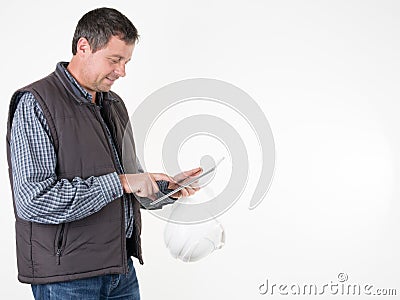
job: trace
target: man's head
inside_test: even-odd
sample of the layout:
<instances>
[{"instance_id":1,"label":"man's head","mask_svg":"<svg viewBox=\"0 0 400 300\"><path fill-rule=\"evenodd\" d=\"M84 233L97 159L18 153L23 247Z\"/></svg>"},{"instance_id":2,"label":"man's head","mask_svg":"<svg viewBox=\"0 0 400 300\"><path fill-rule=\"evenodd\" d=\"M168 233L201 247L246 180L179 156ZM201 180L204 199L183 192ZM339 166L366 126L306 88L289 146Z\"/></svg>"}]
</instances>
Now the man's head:
<instances>
[{"instance_id":1,"label":"man's head","mask_svg":"<svg viewBox=\"0 0 400 300\"><path fill-rule=\"evenodd\" d=\"M72 43L72 52L74 56L77 51L77 44L80 38L86 38L93 52L105 47L112 36L117 36L127 44L133 44L137 41L139 36L136 29L129 19L117 10L109 8L98 8L86 13L78 22L74 35Z\"/></svg>"},{"instance_id":2,"label":"man's head","mask_svg":"<svg viewBox=\"0 0 400 300\"><path fill-rule=\"evenodd\" d=\"M129 19L118 11L110 8L99 8L86 13L79 21L76 28L72 43L72 49L73 57L68 67L68 69L83 87L92 93L109 91L114 81L120 77L125 76L125 65L131 58L134 47L139 36L136 29Z\"/></svg>"}]
</instances>

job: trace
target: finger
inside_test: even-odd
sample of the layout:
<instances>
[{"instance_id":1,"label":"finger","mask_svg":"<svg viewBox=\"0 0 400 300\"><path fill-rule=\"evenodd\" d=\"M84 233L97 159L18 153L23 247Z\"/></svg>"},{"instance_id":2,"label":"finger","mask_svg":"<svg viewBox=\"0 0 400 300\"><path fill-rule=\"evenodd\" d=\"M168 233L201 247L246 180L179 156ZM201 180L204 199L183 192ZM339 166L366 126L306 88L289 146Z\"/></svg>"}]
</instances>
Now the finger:
<instances>
[{"instance_id":1,"label":"finger","mask_svg":"<svg viewBox=\"0 0 400 300\"><path fill-rule=\"evenodd\" d=\"M193 189L196 193L197 192L200 190L200 187L193 187Z\"/></svg>"},{"instance_id":2,"label":"finger","mask_svg":"<svg viewBox=\"0 0 400 300\"><path fill-rule=\"evenodd\" d=\"M203 171L204 170L200 167L198 167L196 168L185 172L185 173L190 175L191 176L195 176L200 175Z\"/></svg>"},{"instance_id":3,"label":"finger","mask_svg":"<svg viewBox=\"0 0 400 300\"><path fill-rule=\"evenodd\" d=\"M158 192L159 192L159 188L157 183L156 180L152 174L151 178L152 177L151 185L151 189L153 193L154 194Z\"/></svg>"},{"instance_id":4,"label":"finger","mask_svg":"<svg viewBox=\"0 0 400 300\"><path fill-rule=\"evenodd\" d=\"M168 174L160 173L151 173L151 174L155 180L163 180L171 182L175 182L174 178L171 178L173 177L166 175Z\"/></svg>"},{"instance_id":5,"label":"finger","mask_svg":"<svg viewBox=\"0 0 400 300\"><path fill-rule=\"evenodd\" d=\"M194 195L196 192L194 188L190 187L188 190L190 196Z\"/></svg>"},{"instance_id":6,"label":"finger","mask_svg":"<svg viewBox=\"0 0 400 300\"><path fill-rule=\"evenodd\" d=\"M179 188L177 187L181 186L173 182L169 182L168 189L169 189L173 190Z\"/></svg>"},{"instance_id":7,"label":"finger","mask_svg":"<svg viewBox=\"0 0 400 300\"><path fill-rule=\"evenodd\" d=\"M199 180L197 180L192 183L190 185L191 188L199 188L200 187L200 183Z\"/></svg>"},{"instance_id":8,"label":"finger","mask_svg":"<svg viewBox=\"0 0 400 300\"><path fill-rule=\"evenodd\" d=\"M181 193L179 192L181 191L177 192L171 195L170 197L178 199L181 198Z\"/></svg>"},{"instance_id":9,"label":"finger","mask_svg":"<svg viewBox=\"0 0 400 300\"><path fill-rule=\"evenodd\" d=\"M190 170L186 171L184 171L180 173L175 176L174 177L175 180L179 182L181 182L188 178L200 175L202 173L203 169L200 167Z\"/></svg>"},{"instance_id":10,"label":"finger","mask_svg":"<svg viewBox=\"0 0 400 300\"><path fill-rule=\"evenodd\" d=\"M193 195L194 193L190 190L192 189L186 189L187 194L188 193L187 197L189 197Z\"/></svg>"},{"instance_id":11,"label":"finger","mask_svg":"<svg viewBox=\"0 0 400 300\"><path fill-rule=\"evenodd\" d=\"M156 196L153 194L154 195L150 195L146 198L148 198L152 201L156 200Z\"/></svg>"},{"instance_id":12,"label":"finger","mask_svg":"<svg viewBox=\"0 0 400 300\"><path fill-rule=\"evenodd\" d=\"M182 197L188 197L189 195L189 193L187 189L185 188L181 190Z\"/></svg>"}]
</instances>

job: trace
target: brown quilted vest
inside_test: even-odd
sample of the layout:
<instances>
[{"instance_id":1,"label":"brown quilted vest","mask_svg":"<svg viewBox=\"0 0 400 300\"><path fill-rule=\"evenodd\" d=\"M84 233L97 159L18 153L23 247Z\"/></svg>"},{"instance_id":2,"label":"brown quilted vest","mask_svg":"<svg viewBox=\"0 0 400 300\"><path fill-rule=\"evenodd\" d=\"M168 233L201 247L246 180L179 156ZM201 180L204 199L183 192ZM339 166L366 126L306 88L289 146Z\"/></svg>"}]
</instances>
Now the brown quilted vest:
<instances>
[{"instance_id":1,"label":"brown quilted vest","mask_svg":"<svg viewBox=\"0 0 400 300\"><path fill-rule=\"evenodd\" d=\"M108 274L127 273L127 256L134 255L143 264L140 239L141 227L140 204L132 195L128 195L133 203L135 224L132 238L126 240L123 202L121 198L114 200L99 211L83 219L68 223L56 225L41 224L22 220L17 216L14 203L18 274L19 281L34 284L40 284L79 279ZM32 92L42 109L50 129L57 158L56 173L59 179L65 178L71 180L75 177L85 178L107 174L117 170L110 145L108 141L105 125L109 128L120 158L122 154L122 147L129 147L134 154L134 142L128 114L122 99L114 92L104 93L102 109L77 95L59 63L54 73L15 92L10 103L7 131L7 154L11 187L13 186L10 152L10 135L13 116L21 95L25 92ZM123 167L126 173L137 173L136 157L130 160L124 159ZM122 143L125 132L127 135Z\"/></svg>"}]
</instances>

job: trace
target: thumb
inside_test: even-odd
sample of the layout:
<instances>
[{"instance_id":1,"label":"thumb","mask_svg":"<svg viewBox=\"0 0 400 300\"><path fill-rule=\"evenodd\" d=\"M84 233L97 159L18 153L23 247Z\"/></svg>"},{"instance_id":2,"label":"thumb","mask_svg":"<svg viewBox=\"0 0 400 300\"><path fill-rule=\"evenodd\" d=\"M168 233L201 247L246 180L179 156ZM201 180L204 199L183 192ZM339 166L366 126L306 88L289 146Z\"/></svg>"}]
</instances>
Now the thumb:
<instances>
[{"instance_id":1,"label":"thumb","mask_svg":"<svg viewBox=\"0 0 400 300\"><path fill-rule=\"evenodd\" d=\"M201 174L203 170L201 167L199 167L194 169L186 171L185 171L174 176L174 179L178 182L180 182L184 180L189 177L193 177Z\"/></svg>"},{"instance_id":2,"label":"thumb","mask_svg":"<svg viewBox=\"0 0 400 300\"><path fill-rule=\"evenodd\" d=\"M163 180L171 182L175 182L175 180L171 177L165 174L161 173L152 173L153 178L157 181L159 180Z\"/></svg>"},{"instance_id":3,"label":"thumb","mask_svg":"<svg viewBox=\"0 0 400 300\"><path fill-rule=\"evenodd\" d=\"M200 167L196 167L198 168L193 169L183 172L183 174L185 174L187 176L193 176L200 175L201 172L202 174L203 169Z\"/></svg>"}]
</instances>

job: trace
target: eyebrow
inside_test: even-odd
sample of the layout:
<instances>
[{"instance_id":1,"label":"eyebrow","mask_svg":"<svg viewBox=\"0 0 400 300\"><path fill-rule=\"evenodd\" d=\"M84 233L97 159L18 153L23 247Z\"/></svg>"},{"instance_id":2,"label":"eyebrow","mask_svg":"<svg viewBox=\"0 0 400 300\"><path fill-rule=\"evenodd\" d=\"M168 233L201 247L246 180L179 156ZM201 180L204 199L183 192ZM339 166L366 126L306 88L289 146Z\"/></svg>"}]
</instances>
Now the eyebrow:
<instances>
[{"instance_id":1,"label":"eyebrow","mask_svg":"<svg viewBox=\"0 0 400 300\"><path fill-rule=\"evenodd\" d=\"M108 56L110 58L117 58L121 60L125 58L124 57L116 54ZM130 58L128 59L126 59L126 63L130 61L132 59Z\"/></svg>"}]
</instances>

